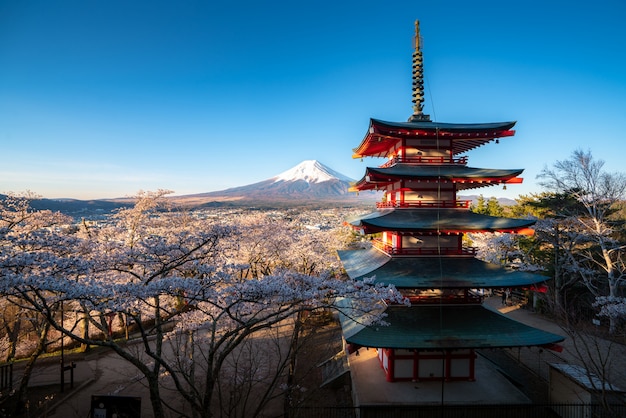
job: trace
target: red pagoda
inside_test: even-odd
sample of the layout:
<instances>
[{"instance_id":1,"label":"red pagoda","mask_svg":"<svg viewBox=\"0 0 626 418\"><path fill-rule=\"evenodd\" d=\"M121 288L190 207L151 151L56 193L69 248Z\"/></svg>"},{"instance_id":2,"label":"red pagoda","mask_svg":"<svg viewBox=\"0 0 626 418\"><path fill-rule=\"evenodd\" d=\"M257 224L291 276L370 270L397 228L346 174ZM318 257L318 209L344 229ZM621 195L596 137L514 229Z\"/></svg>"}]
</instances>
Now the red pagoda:
<instances>
[{"instance_id":1,"label":"red pagoda","mask_svg":"<svg viewBox=\"0 0 626 418\"><path fill-rule=\"evenodd\" d=\"M351 226L363 234L374 236L370 249L339 251L339 256L349 277L354 280L372 280L377 283L394 285L411 302L411 306L388 304L385 308L387 326L366 326L346 316L341 317L344 339L349 351L362 347L375 348L387 381L452 380L475 380L475 350L483 349L540 346L550 347L564 338L521 324L483 306L478 290L529 287L545 281L545 276L512 270L475 259L475 249L464 245L463 234L475 232L526 233L535 221L488 216L471 212L468 201L457 199L457 192L494 185L521 183L522 169L492 169L468 167L465 152L512 135L515 122L463 124L433 122L423 112L423 68L418 22L416 22L415 50L413 56L413 94L414 112L407 122L389 122L373 119L363 140L354 151L354 158L383 157L388 160L378 168L367 167L364 177L353 184L352 191L383 190L384 196L374 212L350 221Z\"/></svg>"}]
</instances>

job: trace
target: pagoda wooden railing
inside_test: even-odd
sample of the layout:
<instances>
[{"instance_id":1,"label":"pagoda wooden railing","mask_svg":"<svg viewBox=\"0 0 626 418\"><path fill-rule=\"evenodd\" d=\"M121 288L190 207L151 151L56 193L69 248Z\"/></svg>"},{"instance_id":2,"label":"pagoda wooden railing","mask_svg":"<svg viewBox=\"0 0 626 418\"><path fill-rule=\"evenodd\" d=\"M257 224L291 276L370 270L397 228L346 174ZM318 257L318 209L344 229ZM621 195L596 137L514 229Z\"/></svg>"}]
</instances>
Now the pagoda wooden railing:
<instances>
[{"instance_id":1,"label":"pagoda wooden railing","mask_svg":"<svg viewBox=\"0 0 626 418\"><path fill-rule=\"evenodd\" d=\"M477 247L462 247L461 249L453 248L403 248L399 249L385 243L378 239L371 240L373 247L374 247L388 254L393 255L418 256L449 255L475 256L477 252Z\"/></svg>"},{"instance_id":2,"label":"pagoda wooden railing","mask_svg":"<svg viewBox=\"0 0 626 418\"><path fill-rule=\"evenodd\" d=\"M418 201L403 201L405 202L396 201L376 202L376 208L457 208L468 209L471 204L471 200L420 200Z\"/></svg>"},{"instance_id":3,"label":"pagoda wooden railing","mask_svg":"<svg viewBox=\"0 0 626 418\"><path fill-rule=\"evenodd\" d=\"M384 168L392 166L398 163L413 164L451 164L466 165L468 160L467 156L456 158L444 156L431 157L419 156L413 156L409 157L394 157L386 162L379 167Z\"/></svg>"},{"instance_id":4,"label":"pagoda wooden railing","mask_svg":"<svg viewBox=\"0 0 626 418\"><path fill-rule=\"evenodd\" d=\"M432 296L409 296L408 298L412 305L417 304L479 304L483 302L483 298L478 295L472 294L465 295L454 295Z\"/></svg>"}]
</instances>

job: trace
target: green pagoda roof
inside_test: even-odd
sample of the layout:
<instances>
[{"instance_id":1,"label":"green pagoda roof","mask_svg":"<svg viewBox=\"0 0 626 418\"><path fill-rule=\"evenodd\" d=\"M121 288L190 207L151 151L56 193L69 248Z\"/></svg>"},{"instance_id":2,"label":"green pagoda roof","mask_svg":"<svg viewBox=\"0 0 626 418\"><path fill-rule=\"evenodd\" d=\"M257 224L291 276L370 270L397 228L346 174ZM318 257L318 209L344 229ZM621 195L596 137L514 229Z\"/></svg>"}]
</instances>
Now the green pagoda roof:
<instances>
[{"instance_id":1,"label":"green pagoda roof","mask_svg":"<svg viewBox=\"0 0 626 418\"><path fill-rule=\"evenodd\" d=\"M369 190L385 186L398 180L407 180L413 183L413 187L417 188L424 181L432 181L455 182L457 190L471 189L510 182L518 182L522 180L516 177L522 173L524 169L489 169L468 167L463 165L420 165L398 164L393 166L381 168L367 167L365 175L351 187L357 190ZM411 187L410 183L405 187Z\"/></svg>"},{"instance_id":2,"label":"green pagoda roof","mask_svg":"<svg viewBox=\"0 0 626 418\"><path fill-rule=\"evenodd\" d=\"M371 118L371 126L374 126L382 130L383 128L394 129L403 129L408 131L415 130L421 130L433 132L439 131L440 135L442 132L465 133L487 133L492 134L487 136L494 136L498 134L511 129L516 123L515 121L496 122L486 123L449 123L426 120L420 120L409 122L395 122L380 120L382 119Z\"/></svg>"},{"instance_id":3,"label":"green pagoda roof","mask_svg":"<svg viewBox=\"0 0 626 418\"><path fill-rule=\"evenodd\" d=\"M383 319L389 325L372 325L366 326L343 314L340 315L344 337L348 343L364 347L431 350L452 349L525 347L534 346L548 346L563 341L564 337L537 329L512 320L496 312L478 305L468 305L446 306L444 310L437 306L417 306L408 307L404 306L389 306L385 311L387 317Z\"/></svg>"},{"instance_id":4,"label":"green pagoda roof","mask_svg":"<svg viewBox=\"0 0 626 418\"><path fill-rule=\"evenodd\" d=\"M473 257L392 257L374 248L366 250L352 250L338 251L339 257L349 277L354 280L361 280L374 277L374 283L391 284L398 288L436 289L453 288L490 288L523 287L544 282L550 278L541 275L522 271L508 269L496 264L485 262Z\"/></svg>"},{"instance_id":5,"label":"green pagoda roof","mask_svg":"<svg viewBox=\"0 0 626 418\"><path fill-rule=\"evenodd\" d=\"M382 209L355 219L348 223L354 227L362 228L366 234L385 231L438 233L459 232L513 232L527 228L535 223L535 220L497 217L475 213L465 209L433 208L393 209Z\"/></svg>"},{"instance_id":6,"label":"green pagoda roof","mask_svg":"<svg viewBox=\"0 0 626 418\"><path fill-rule=\"evenodd\" d=\"M439 139L452 140L452 154L457 155L483 145L497 138L513 136L515 132L511 129L517 122L475 123L444 123L425 120L406 122L391 122L374 119L370 119L370 125L367 133L358 147L354 149L353 158L361 158L365 156L380 157L385 157L393 144L400 138Z\"/></svg>"}]
</instances>

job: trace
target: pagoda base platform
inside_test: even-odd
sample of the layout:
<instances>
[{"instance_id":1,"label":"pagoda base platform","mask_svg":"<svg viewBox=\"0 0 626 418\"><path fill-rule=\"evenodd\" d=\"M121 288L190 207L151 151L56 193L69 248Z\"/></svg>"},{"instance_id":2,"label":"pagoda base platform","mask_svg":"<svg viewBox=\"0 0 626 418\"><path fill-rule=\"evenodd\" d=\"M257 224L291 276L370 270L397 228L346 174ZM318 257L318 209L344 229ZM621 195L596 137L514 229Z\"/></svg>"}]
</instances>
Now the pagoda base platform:
<instances>
[{"instance_id":1,"label":"pagoda base platform","mask_svg":"<svg viewBox=\"0 0 626 418\"><path fill-rule=\"evenodd\" d=\"M447 404L463 404L467 405L482 404L531 404L530 400L497 370L490 362L479 355L476 359L475 368L476 381L458 381L444 382L440 381L398 382L385 382L385 373L377 356L377 350L361 348L358 355L351 353L349 357L353 396L355 406L394 405L438 405L442 403Z\"/></svg>"}]
</instances>

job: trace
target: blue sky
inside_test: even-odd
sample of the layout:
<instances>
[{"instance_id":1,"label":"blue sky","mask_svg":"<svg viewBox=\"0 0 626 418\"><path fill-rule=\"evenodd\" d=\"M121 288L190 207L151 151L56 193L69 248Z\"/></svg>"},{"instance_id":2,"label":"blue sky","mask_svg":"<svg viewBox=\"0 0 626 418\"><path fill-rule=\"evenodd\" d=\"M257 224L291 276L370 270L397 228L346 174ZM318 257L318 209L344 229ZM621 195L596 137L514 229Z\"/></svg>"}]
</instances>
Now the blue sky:
<instances>
[{"instance_id":1,"label":"blue sky","mask_svg":"<svg viewBox=\"0 0 626 418\"><path fill-rule=\"evenodd\" d=\"M626 6L623 0L600 0L586 4L568 1L530 0L523 2L469 1L234 1L0 0L0 193L29 190L49 198L108 198L132 195L141 190L172 189L178 195L219 190L265 180L306 160L315 159L350 177L360 179L366 166L380 165L379 159L352 160L351 155L367 130L370 117L403 122L411 115L411 61L414 20L419 19L422 32L426 88L425 112L439 122L491 122L517 120L515 136L468 153L470 167L525 168L523 185L477 189L477 193L509 197L539 191L535 177L544 166L569 157L576 148L590 150L595 158L604 160L607 171L623 171L626 142Z\"/></svg>"}]
</instances>

